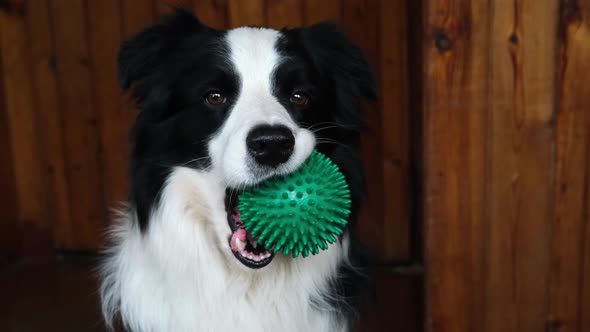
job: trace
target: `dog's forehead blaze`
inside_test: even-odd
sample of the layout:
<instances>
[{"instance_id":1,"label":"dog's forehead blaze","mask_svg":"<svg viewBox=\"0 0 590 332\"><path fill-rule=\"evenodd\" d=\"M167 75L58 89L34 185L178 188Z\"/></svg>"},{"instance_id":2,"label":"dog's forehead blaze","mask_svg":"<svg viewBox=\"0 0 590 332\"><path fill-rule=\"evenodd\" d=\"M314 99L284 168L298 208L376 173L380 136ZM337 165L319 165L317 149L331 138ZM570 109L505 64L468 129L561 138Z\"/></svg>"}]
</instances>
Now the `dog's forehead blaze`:
<instances>
[{"instance_id":1,"label":"dog's forehead blaze","mask_svg":"<svg viewBox=\"0 0 590 332\"><path fill-rule=\"evenodd\" d=\"M290 128L294 128L295 124L284 107L279 102L273 92L276 82L274 82L274 72L281 62L281 56L276 46L281 36L279 31L267 28L241 27L226 32L226 41L228 52L228 59L239 79L239 89L237 98L225 126L227 131L233 133L240 127L250 127L262 123L286 125Z\"/></svg>"},{"instance_id":2,"label":"dog's forehead blaze","mask_svg":"<svg viewBox=\"0 0 590 332\"><path fill-rule=\"evenodd\" d=\"M272 87L271 77L273 71L280 61L280 56L276 49L276 43L280 36L279 32L275 30L263 28L241 27L228 32L226 38L229 50L230 59L241 80L241 86L242 90L252 90L250 89L264 90L270 94Z\"/></svg>"}]
</instances>

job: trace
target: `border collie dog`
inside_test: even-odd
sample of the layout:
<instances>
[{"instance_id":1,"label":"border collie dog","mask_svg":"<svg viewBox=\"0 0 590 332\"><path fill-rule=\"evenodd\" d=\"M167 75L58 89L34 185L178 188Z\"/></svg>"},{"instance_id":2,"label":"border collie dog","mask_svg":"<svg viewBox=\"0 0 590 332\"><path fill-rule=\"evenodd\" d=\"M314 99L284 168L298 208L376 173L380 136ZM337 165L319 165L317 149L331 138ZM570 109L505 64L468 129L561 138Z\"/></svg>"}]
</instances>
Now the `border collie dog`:
<instances>
[{"instance_id":1,"label":"border collie dog","mask_svg":"<svg viewBox=\"0 0 590 332\"><path fill-rule=\"evenodd\" d=\"M110 234L112 242L101 268L101 293L103 314L109 327L119 324L129 331L345 331L351 329L358 304L371 285L367 274L368 261L354 235L355 221L365 186L359 149L362 124L359 108L361 97L375 98L377 89L373 73L358 47L354 46L333 23L321 23L310 27L278 30L255 27L242 27L226 31L215 30L202 24L189 12L179 10L123 43L118 60L119 83L123 91L130 90L140 109L132 134L130 202ZM239 241L245 231L237 209L237 193L266 179L294 171L305 161L314 148L325 154L340 167L351 189L352 211L345 233L327 249L314 256L294 258L271 253L248 234L246 242Z\"/></svg>"}]
</instances>

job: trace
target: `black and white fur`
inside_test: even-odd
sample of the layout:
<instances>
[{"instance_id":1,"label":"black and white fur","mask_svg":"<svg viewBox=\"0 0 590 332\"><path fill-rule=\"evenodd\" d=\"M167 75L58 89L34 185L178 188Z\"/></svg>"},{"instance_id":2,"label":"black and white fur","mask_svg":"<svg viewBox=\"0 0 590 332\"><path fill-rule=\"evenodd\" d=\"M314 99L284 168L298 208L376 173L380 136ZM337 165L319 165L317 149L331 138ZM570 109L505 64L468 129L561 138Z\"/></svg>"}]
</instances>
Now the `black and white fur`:
<instances>
[{"instance_id":1,"label":"black and white fur","mask_svg":"<svg viewBox=\"0 0 590 332\"><path fill-rule=\"evenodd\" d=\"M359 131L363 127L359 112L360 97L375 97L376 89L372 72L360 51L333 24L323 23L304 28L276 30L253 27L243 27L227 31L218 31L205 26L189 13L178 11L160 23L145 30L124 43L119 55L119 80L123 90L131 90L141 110L132 132L131 185L129 208L123 212L111 234L112 243L102 267L101 293L103 313L109 326L118 320L130 331L345 331L350 329L354 311L369 281L365 277L366 260L359 249L353 230L364 186L364 180L359 152ZM298 168L314 148L329 156L344 172L352 192L353 210L346 233L327 250L306 258L276 256L260 266L234 253L231 247L232 230L228 224L227 195L276 175L289 173ZM282 159L261 164L246 141L255 128L281 127L292 134L293 143Z\"/></svg>"}]
</instances>

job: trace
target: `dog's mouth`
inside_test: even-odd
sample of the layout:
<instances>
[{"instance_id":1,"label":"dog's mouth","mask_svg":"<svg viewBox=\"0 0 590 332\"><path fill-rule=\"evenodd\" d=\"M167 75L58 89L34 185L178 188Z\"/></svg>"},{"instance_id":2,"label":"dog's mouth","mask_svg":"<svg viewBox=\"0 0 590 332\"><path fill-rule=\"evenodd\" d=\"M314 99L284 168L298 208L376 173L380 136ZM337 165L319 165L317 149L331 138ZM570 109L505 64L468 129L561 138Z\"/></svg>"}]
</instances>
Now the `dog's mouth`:
<instances>
[{"instance_id":1,"label":"dog's mouth","mask_svg":"<svg viewBox=\"0 0 590 332\"><path fill-rule=\"evenodd\" d=\"M257 239L252 237L251 233L245 229L244 224L240 216L240 212L238 206L238 191L227 189L225 202L227 214L228 223L232 233L229 239L229 244L233 254L237 260L247 267L254 269L262 268L269 264L274 257L274 253L266 248L261 244L257 242Z\"/></svg>"}]
</instances>

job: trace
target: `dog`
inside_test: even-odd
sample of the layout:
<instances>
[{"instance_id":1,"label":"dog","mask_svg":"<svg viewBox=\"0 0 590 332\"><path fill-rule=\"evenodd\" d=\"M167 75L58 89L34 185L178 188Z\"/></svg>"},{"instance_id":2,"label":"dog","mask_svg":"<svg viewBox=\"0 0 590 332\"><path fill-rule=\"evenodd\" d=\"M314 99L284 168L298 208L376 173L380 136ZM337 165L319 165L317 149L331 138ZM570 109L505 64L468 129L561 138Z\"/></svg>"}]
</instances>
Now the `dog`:
<instances>
[{"instance_id":1,"label":"dog","mask_svg":"<svg viewBox=\"0 0 590 332\"><path fill-rule=\"evenodd\" d=\"M222 31L208 27L187 11L178 10L123 43L118 56L118 78L122 91L131 93L140 110L131 133L130 193L128 207L123 210L109 235L111 241L101 267L100 291L103 314L108 327L119 326L131 331L349 331L353 326L358 307L370 292L370 260L354 232L359 208L365 194L365 181L360 153L360 135L364 127L360 111L361 98L377 98L375 75L362 53L334 23L319 23L308 27L277 30L257 27L243 27ZM270 178L291 173L301 165L315 148L327 156L342 170L351 191L351 214L344 234L326 250L305 258L284 257L265 248L248 234L247 242L239 241L237 232L244 232L235 197L243 189Z\"/></svg>"}]
</instances>

